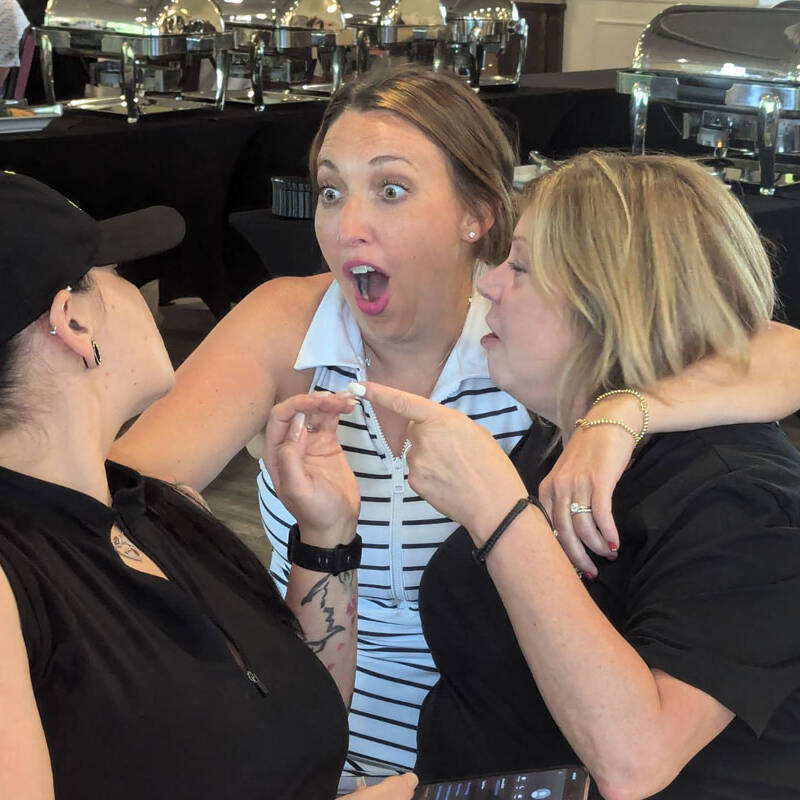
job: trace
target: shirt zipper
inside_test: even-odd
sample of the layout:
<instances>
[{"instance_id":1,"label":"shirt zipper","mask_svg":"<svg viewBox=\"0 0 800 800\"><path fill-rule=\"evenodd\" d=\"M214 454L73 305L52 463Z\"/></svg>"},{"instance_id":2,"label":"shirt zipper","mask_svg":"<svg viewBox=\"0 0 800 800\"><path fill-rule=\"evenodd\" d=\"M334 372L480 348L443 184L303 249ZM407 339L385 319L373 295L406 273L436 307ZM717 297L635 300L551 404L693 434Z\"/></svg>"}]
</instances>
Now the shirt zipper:
<instances>
[{"instance_id":1,"label":"shirt zipper","mask_svg":"<svg viewBox=\"0 0 800 800\"><path fill-rule=\"evenodd\" d=\"M403 564L402 547L402 508L405 489L405 458L410 442L406 439L400 456L395 456L389 445L373 407L367 400L361 402L367 407L373 419L379 440L384 449L385 454L391 459L392 493L390 500L389 553L390 578L393 596L400 602L406 602L402 568Z\"/></svg>"}]
</instances>

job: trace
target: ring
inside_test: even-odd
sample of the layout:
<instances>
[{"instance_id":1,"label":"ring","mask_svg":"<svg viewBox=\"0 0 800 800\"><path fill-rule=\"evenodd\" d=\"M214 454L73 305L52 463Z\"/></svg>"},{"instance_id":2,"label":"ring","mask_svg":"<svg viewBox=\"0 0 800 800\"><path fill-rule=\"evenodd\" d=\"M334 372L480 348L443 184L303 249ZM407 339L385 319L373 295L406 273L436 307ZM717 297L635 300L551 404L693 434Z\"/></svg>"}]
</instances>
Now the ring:
<instances>
[{"instance_id":1,"label":"ring","mask_svg":"<svg viewBox=\"0 0 800 800\"><path fill-rule=\"evenodd\" d=\"M312 433L316 432L317 430L318 429L314 426L310 424L306 424L306 428L307 432Z\"/></svg>"},{"instance_id":2,"label":"ring","mask_svg":"<svg viewBox=\"0 0 800 800\"><path fill-rule=\"evenodd\" d=\"M570 505L569 510L571 514L592 513L592 508L589 506L583 505L573 501Z\"/></svg>"}]
</instances>

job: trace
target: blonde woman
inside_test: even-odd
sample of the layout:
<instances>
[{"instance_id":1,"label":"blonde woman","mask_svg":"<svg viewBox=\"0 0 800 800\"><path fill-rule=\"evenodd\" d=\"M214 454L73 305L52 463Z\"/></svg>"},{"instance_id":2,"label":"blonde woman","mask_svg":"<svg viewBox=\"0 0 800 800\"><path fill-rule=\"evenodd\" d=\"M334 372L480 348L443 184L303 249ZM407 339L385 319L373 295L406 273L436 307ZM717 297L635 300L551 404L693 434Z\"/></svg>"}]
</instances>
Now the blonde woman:
<instances>
[{"instance_id":1,"label":"blonde woman","mask_svg":"<svg viewBox=\"0 0 800 800\"><path fill-rule=\"evenodd\" d=\"M332 274L270 281L253 292L225 318L178 371L174 391L150 409L114 447L115 458L148 473L203 489L238 451L262 432L273 403L317 388L338 392L353 380L373 379L438 401L476 419L508 453L531 424L527 408L494 385L479 338L485 334L486 301L471 292L477 263L499 264L508 254L516 212L512 196L513 150L487 107L457 77L409 68L350 84L331 99L310 154L311 173L320 191L315 216L316 237ZM358 530L366 546L360 574L358 664L350 720L350 751L346 768L350 775L385 774L407 769L415 762L418 709L438 675L421 630L417 599L420 577L431 555L457 526L417 495L406 483L405 421L389 410L364 411L359 407L339 425L339 439L360 486L362 510ZM774 419L800 406L800 378L787 367L798 348L798 332L777 324L758 337L750 375L738 375L719 360L696 367L677 378L682 404L651 403L651 425L655 431L744 419ZM610 557L618 541L608 509L612 488L629 457L630 447L611 432L598 430L587 436L585 452L567 451L550 494L566 548L581 570L594 569L581 544ZM262 462L257 495L272 550L271 573L285 587L292 569L286 546L293 517L275 497L272 475ZM573 482L585 487L599 526L586 514L572 525L568 498Z\"/></svg>"},{"instance_id":2,"label":"blonde woman","mask_svg":"<svg viewBox=\"0 0 800 800\"><path fill-rule=\"evenodd\" d=\"M543 512L525 499L547 473L546 440L533 429L509 460L480 427L456 412L390 388L368 383L367 399L410 420L409 484L437 508L464 525L434 555L423 578L420 602L425 632L442 676L423 707L420 722L418 772L426 780L582 761L595 779L594 795L616 800L645 797L786 800L800 793L800 624L800 457L776 424L745 424L650 436L639 444L614 494L614 514L622 539L616 561L598 560L594 581L579 579ZM774 307L770 265L755 229L738 202L696 164L672 157L622 157L588 153L535 183L528 196L508 260L481 280L478 288L491 304L485 341L492 376L503 389L556 425L563 441L579 440L595 427L617 428L633 442L643 427L642 415L631 430L591 400L606 391L648 389L712 353L745 369L754 337L768 325ZM587 496L574 495L574 512L589 504Z\"/></svg>"}]
</instances>

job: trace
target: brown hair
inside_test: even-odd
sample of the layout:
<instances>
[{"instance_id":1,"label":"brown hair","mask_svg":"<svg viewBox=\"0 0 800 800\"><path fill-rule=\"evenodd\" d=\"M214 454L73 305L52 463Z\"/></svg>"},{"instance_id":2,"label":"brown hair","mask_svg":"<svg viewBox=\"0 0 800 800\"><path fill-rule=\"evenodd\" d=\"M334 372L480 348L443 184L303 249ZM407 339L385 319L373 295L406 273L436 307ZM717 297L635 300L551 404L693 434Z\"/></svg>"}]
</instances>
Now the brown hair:
<instances>
[{"instance_id":1,"label":"brown hair","mask_svg":"<svg viewBox=\"0 0 800 800\"><path fill-rule=\"evenodd\" d=\"M577 157L532 183L526 192L530 270L533 283L546 294L567 302L576 339L559 388L559 426L570 423L565 418L580 390L596 393L625 386L649 389L656 382L709 355L721 355L746 366L751 336L772 318L775 290L768 256L759 234L741 204L720 181L689 159L667 156L636 156L592 152Z\"/></svg>"},{"instance_id":2,"label":"brown hair","mask_svg":"<svg viewBox=\"0 0 800 800\"><path fill-rule=\"evenodd\" d=\"M445 153L456 190L468 207L478 213L482 204L492 212L495 222L476 246L476 258L490 264L499 264L507 257L516 217L513 193L513 170L516 159L514 149L499 122L485 104L455 75L412 66L366 74L365 78L346 84L333 95L324 113L320 127L311 146L309 161L311 178L315 182L319 152L330 127L346 111L366 112L378 110L391 111L414 125Z\"/></svg>"}]
</instances>

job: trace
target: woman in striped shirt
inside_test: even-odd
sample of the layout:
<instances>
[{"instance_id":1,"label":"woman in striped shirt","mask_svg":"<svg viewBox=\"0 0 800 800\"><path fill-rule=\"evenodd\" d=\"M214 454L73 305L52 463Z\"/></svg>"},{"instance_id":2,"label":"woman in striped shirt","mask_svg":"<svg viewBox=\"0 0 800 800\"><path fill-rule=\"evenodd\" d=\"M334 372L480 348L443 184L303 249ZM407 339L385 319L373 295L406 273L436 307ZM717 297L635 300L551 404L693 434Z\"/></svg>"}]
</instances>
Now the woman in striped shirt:
<instances>
[{"instance_id":1,"label":"woman in striped shirt","mask_svg":"<svg viewBox=\"0 0 800 800\"><path fill-rule=\"evenodd\" d=\"M492 384L479 338L486 333L484 301L471 293L477 265L501 263L509 250L515 215L512 181L514 152L496 120L474 93L454 76L414 68L365 77L331 99L311 151L311 173L320 191L315 220L317 238L332 275L272 280L255 290L223 320L179 370L174 391L150 409L116 445L113 457L143 472L203 489L241 448L263 430L271 405L292 395L319 389L337 392L353 379L370 379L430 398L462 411L484 426L508 453L529 425L528 411ZM421 632L416 596L421 573L436 548L456 527L408 488L404 418L365 403L341 420L339 438L361 486L361 513L358 528L364 543L360 584L358 662L350 722L351 737L346 776L383 775L414 766L419 706L438 676ZM800 387L787 382L800 344L795 330L774 324L754 341L751 370L744 378L720 361L699 364L674 380L690 387L691 405L668 406L651 397L652 430L682 429L739 419L775 419L800 405ZM569 443L549 492L555 509L560 509L573 481L586 488L600 526L583 533L589 548L609 556L616 544L613 523L602 512L630 454L609 431L598 429ZM273 548L272 575L282 587L291 568L287 556L288 528L294 520L276 499L269 474L262 464L258 480L262 518ZM563 538L576 565L587 563L579 541L567 530Z\"/></svg>"}]
</instances>

